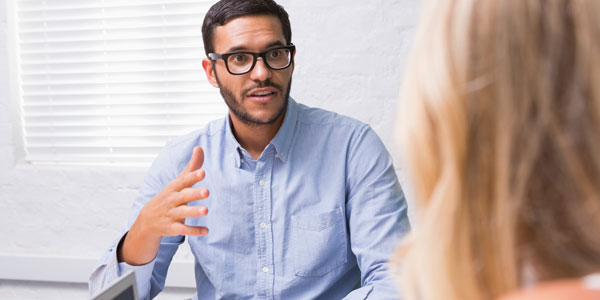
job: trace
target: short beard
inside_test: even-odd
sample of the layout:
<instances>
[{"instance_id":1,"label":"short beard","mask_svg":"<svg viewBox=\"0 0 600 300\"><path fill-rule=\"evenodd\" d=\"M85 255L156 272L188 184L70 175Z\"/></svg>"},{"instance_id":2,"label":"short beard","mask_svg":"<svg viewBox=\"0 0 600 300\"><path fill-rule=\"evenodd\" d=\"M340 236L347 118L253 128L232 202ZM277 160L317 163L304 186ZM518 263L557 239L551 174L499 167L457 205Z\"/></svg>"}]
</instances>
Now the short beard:
<instances>
[{"instance_id":1,"label":"short beard","mask_svg":"<svg viewBox=\"0 0 600 300\"><path fill-rule=\"evenodd\" d=\"M283 91L281 86L270 81L269 79L263 82L258 83L251 87L242 91L238 101L232 91L221 84L215 69L215 77L222 96L230 111L244 124L252 126L261 126L273 124L286 112L292 81L291 76L287 88L284 93L283 104L275 114L265 121L254 118L248 112L242 105L243 100L245 95L250 91L257 88L271 87L275 88L281 92Z\"/></svg>"}]
</instances>

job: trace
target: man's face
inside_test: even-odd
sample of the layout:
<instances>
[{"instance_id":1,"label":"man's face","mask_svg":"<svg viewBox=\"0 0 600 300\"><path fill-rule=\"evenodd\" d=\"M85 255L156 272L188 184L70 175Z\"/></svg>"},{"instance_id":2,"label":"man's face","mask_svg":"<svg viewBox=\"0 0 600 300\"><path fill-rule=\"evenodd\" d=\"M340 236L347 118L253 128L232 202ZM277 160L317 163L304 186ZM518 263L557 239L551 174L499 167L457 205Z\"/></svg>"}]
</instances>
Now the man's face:
<instances>
[{"instance_id":1,"label":"man's face","mask_svg":"<svg viewBox=\"0 0 600 300\"><path fill-rule=\"evenodd\" d=\"M210 68L215 77L212 81L209 73L209 79L212 84L219 87L222 95L233 116L248 125L264 125L274 123L282 118L287 104L293 70L293 65L283 70L272 70L267 67L262 58L258 58L255 66L250 72L242 75L233 75L228 72L223 60L214 61L214 69ZM245 16L232 19L224 25L216 27L214 34L214 52L221 54L239 51L262 52L280 46L286 45L280 22L276 16ZM206 74L210 72L205 65Z\"/></svg>"}]
</instances>

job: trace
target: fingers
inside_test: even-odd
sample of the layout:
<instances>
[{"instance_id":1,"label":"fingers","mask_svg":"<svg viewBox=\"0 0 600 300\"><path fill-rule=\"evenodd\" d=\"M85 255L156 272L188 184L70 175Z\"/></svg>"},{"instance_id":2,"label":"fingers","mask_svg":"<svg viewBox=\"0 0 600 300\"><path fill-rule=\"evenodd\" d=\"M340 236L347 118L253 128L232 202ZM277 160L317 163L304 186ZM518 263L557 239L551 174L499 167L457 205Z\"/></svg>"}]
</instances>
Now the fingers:
<instances>
[{"instance_id":1,"label":"fingers","mask_svg":"<svg viewBox=\"0 0 600 300\"><path fill-rule=\"evenodd\" d=\"M205 206L191 206L183 205L175 208L171 210L171 216L176 219L181 220L185 219L186 218L198 218L206 216L207 213L208 215L208 208Z\"/></svg>"},{"instance_id":2,"label":"fingers","mask_svg":"<svg viewBox=\"0 0 600 300\"><path fill-rule=\"evenodd\" d=\"M185 188L175 195L172 199L172 205L177 206L184 205L190 202L204 199L208 198L209 194L208 189L204 188Z\"/></svg>"},{"instance_id":3,"label":"fingers","mask_svg":"<svg viewBox=\"0 0 600 300\"><path fill-rule=\"evenodd\" d=\"M202 147L198 146L195 146L193 150L191 158L186 167L182 172L182 174L195 171L199 169L200 169L203 164L204 159L204 155Z\"/></svg>"},{"instance_id":4,"label":"fingers","mask_svg":"<svg viewBox=\"0 0 600 300\"><path fill-rule=\"evenodd\" d=\"M188 188L192 186L196 183L204 179L205 175L205 170L197 170L192 172L184 174L183 171L178 177L168 184L166 188L170 190L175 192L179 192L186 188Z\"/></svg>"},{"instance_id":5,"label":"fingers","mask_svg":"<svg viewBox=\"0 0 600 300\"><path fill-rule=\"evenodd\" d=\"M185 225L181 223L175 223L177 224L173 224L173 229L181 235L200 236L208 234L208 229L207 227L199 226L191 226Z\"/></svg>"}]
</instances>

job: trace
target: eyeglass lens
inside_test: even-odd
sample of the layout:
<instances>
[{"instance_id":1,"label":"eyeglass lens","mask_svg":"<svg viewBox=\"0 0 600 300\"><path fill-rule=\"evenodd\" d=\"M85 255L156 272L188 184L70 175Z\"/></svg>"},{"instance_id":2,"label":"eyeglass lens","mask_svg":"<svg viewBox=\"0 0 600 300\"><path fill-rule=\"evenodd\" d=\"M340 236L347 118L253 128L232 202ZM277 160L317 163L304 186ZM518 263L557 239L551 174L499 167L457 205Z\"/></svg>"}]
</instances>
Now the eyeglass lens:
<instances>
[{"instance_id":1,"label":"eyeglass lens","mask_svg":"<svg viewBox=\"0 0 600 300\"><path fill-rule=\"evenodd\" d=\"M252 67L254 63L254 55L247 53L234 53L227 58L227 65L230 72L235 73L244 73L249 71ZM274 49L265 53L264 58L266 58L266 63L270 68L275 69L281 69L286 67L290 64L291 58L291 53L289 49Z\"/></svg>"}]
</instances>

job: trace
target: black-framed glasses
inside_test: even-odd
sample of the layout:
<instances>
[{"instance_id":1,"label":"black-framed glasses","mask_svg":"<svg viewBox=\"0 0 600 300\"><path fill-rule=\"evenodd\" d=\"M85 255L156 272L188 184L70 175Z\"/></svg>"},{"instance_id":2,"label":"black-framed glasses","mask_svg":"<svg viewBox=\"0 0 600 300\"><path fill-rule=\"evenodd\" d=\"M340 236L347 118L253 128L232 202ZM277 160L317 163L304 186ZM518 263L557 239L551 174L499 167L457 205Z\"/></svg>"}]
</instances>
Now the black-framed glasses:
<instances>
[{"instance_id":1,"label":"black-framed glasses","mask_svg":"<svg viewBox=\"0 0 600 300\"><path fill-rule=\"evenodd\" d=\"M221 58L225 63L225 65L229 73L233 75L242 75L251 71L256 64L258 56L259 58L260 56L267 67L273 70L281 70L289 67L293 61L293 54L295 50L295 46L291 43L290 45L273 48L260 53L243 51L220 54L214 53L209 53L208 56L211 60L215 61Z\"/></svg>"}]
</instances>

